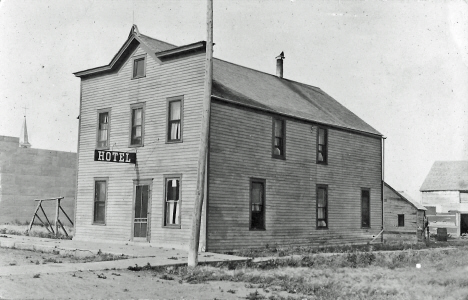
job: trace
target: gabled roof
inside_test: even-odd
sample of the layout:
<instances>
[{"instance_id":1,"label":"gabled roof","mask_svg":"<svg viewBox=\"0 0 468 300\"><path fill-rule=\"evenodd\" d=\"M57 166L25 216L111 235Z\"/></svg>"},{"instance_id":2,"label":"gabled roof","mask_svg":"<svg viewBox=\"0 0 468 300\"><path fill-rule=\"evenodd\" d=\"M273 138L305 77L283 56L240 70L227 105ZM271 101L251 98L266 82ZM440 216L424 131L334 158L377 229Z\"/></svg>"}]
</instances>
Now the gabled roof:
<instances>
[{"instance_id":1,"label":"gabled roof","mask_svg":"<svg viewBox=\"0 0 468 300\"><path fill-rule=\"evenodd\" d=\"M213 65L213 86L212 95L217 98L228 100L237 103L310 121L377 135L382 135L349 110L319 88L282 78L214 58Z\"/></svg>"},{"instance_id":2,"label":"gabled roof","mask_svg":"<svg viewBox=\"0 0 468 300\"><path fill-rule=\"evenodd\" d=\"M147 36L142 34L139 34L140 39L148 45L148 47L152 49L155 53L172 49L177 48L177 46L158 40Z\"/></svg>"},{"instance_id":3,"label":"gabled roof","mask_svg":"<svg viewBox=\"0 0 468 300\"><path fill-rule=\"evenodd\" d=\"M278 114L344 129L378 136L382 136L380 133L319 88L272 75L214 58L213 63L213 75L212 96L217 99ZM180 52L197 50L205 46L205 41L179 47L147 36L139 33L137 27L133 25L128 39L111 61L109 65L74 73L78 77L93 75L98 73L111 71L118 66L124 56L135 49L135 45L139 44L158 62L165 56L173 55Z\"/></svg>"},{"instance_id":4,"label":"gabled roof","mask_svg":"<svg viewBox=\"0 0 468 300\"><path fill-rule=\"evenodd\" d=\"M385 182L384 181L384 185L398 195L402 200L407 202L417 209L420 210L427 210L426 207L425 207L420 203L411 198L406 192L402 191L397 191L387 183Z\"/></svg>"},{"instance_id":5,"label":"gabled roof","mask_svg":"<svg viewBox=\"0 0 468 300\"><path fill-rule=\"evenodd\" d=\"M468 190L468 161L435 161L432 167L419 190L423 192L430 191L453 191Z\"/></svg>"}]
</instances>

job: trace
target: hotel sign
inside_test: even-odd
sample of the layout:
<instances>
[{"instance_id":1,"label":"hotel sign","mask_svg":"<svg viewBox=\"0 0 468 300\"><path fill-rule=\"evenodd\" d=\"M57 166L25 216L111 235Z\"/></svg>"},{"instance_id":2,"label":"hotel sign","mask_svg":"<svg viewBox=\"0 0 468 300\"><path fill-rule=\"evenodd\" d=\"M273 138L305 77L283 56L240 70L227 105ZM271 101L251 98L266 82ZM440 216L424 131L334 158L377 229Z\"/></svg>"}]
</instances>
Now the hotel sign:
<instances>
[{"instance_id":1,"label":"hotel sign","mask_svg":"<svg viewBox=\"0 0 468 300\"><path fill-rule=\"evenodd\" d=\"M135 164L136 162L136 153L124 152L111 151L101 150L95 150L94 155L94 161L114 162L119 163L131 163Z\"/></svg>"}]
</instances>

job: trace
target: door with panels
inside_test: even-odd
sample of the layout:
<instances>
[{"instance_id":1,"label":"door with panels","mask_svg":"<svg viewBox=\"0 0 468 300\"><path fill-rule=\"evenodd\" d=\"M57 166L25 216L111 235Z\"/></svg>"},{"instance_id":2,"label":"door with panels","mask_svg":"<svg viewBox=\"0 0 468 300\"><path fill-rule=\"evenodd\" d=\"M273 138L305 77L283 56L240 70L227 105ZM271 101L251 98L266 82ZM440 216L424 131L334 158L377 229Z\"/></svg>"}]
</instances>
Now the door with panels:
<instances>
[{"instance_id":1,"label":"door with panels","mask_svg":"<svg viewBox=\"0 0 468 300\"><path fill-rule=\"evenodd\" d=\"M134 180L134 191L133 212L133 216L132 237L134 241L150 242L150 226L151 204L151 200L152 180Z\"/></svg>"}]
</instances>

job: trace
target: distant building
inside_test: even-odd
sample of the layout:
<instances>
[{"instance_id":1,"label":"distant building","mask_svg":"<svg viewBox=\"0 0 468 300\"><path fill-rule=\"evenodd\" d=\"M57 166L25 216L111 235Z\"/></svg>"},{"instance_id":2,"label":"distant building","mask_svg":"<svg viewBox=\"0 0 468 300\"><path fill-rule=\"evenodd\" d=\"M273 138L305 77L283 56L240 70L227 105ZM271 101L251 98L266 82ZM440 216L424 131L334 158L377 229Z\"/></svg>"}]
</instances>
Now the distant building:
<instances>
[{"instance_id":1,"label":"distant building","mask_svg":"<svg viewBox=\"0 0 468 300\"><path fill-rule=\"evenodd\" d=\"M468 161L435 161L420 189L422 196L422 204L432 212L439 216L445 216L443 220L437 221L445 227L450 227L449 233L457 236L461 234L468 234ZM450 214L454 217L449 218ZM438 218L431 218L434 220Z\"/></svg>"},{"instance_id":2,"label":"distant building","mask_svg":"<svg viewBox=\"0 0 468 300\"><path fill-rule=\"evenodd\" d=\"M276 62L279 69L276 76L217 59L213 60L214 67L207 176L207 198L204 202L200 240L201 246L210 251L265 247L269 245L319 245L369 242L382 231L382 135L319 88L282 78L282 61L285 56L279 55ZM135 25L124 44L108 65L74 73L81 81L78 188L76 212L75 240L88 239L145 242L163 246L187 247L190 239L193 209L195 200L205 72L206 42L199 42L178 47L140 34Z\"/></svg>"},{"instance_id":3,"label":"distant building","mask_svg":"<svg viewBox=\"0 0 468 300\"><path fill-rule=\"evenodd\" d=\"M31 148L31 144L29 143L25 117L20 137L0 136L0 224L16 221L27 222L31 220L37 203L34 199L64 196L65 198L61 204L69 216L73 218L76 181L76 153ZM55 209L50 201L43 205L49 218L55 216Z\"/></svg>"},{"instance_id":4,"label":"distant building","mask_svg":"<svg viewBox=\"0 0 468 300\"><path fill-rule=\"evenodd\" d=\"M411 197L404 192L398 192L388 184L384 182L384 240L389 241L411 241L415 242L423 238L422 231L424 227L424 220L426 209L424 206L410 198Z\"/></svg>"}]
</instances>

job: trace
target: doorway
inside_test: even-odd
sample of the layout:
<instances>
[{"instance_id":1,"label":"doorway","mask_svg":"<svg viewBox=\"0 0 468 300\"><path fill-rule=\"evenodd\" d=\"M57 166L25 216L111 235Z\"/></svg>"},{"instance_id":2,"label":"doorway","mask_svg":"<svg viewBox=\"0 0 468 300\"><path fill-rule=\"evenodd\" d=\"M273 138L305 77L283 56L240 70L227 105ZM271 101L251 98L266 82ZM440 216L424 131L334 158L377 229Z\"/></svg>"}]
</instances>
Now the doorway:
<instances>
[{"instance_id":1,"label":"doorway","mask_svg":"<svg viewBox=\"0 0 468 300\"><path fill-rule=\"evenodd\" d=\"M468 214L461 214L460 217L460 233L461 235L465 234L468 234Z\"/></svg>"},{"instance_id":2,"label":"doorway","mask_svg":"<svg viewBox=\"0 0 468 300\"><path fill-rule=\"evenodd\" d=\"M134 202L133 234L133 241L150 241L150 210L151 196L150 198L151 184L147 183L140 182L134 184L134 193L135 197Z\"/></svg>"}]
</instances>

